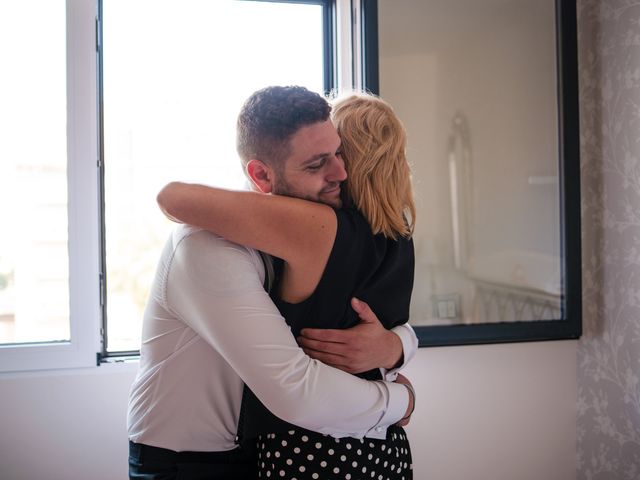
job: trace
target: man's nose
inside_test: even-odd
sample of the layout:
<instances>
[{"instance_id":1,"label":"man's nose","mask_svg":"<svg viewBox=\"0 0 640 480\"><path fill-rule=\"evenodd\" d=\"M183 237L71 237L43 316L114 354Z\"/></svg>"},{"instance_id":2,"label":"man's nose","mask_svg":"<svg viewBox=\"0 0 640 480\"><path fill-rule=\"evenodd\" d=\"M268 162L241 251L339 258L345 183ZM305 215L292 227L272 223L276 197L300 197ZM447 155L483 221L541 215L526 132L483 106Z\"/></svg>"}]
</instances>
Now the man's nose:
<instances>
[{"instance_id":1,"label":"man's nose","mask_svg":"<svg viewBox=\"0 0 640 480\"><path fill-rule=\"evenodd\" d=\"M344 162L342 158L338 156L333 155L330 161L330 166L327 177L327 180L333 182L341 182L347 179L347 174Z\"/></svg>"}]
</instances>

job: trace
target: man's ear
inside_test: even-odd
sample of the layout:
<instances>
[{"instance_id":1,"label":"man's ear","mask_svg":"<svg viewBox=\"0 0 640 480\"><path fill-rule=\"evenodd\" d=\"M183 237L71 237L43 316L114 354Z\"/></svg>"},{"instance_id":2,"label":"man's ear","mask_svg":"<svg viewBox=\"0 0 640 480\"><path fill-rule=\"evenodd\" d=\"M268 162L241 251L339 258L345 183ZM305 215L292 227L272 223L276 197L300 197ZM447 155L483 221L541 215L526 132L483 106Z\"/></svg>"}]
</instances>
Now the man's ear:
<instances>
[{"instance_id":1,"label":"man's ear","mask_svg":"<svg viewBox=\"0 0 640 480\"><path fill-rule=\"evenodd\" d=\"M272 168L261 160L253 159L247 163L246 170L247 174L256 188L263 193L271 193L274 186L274 173Z\"/></svg>"}]
</instances>

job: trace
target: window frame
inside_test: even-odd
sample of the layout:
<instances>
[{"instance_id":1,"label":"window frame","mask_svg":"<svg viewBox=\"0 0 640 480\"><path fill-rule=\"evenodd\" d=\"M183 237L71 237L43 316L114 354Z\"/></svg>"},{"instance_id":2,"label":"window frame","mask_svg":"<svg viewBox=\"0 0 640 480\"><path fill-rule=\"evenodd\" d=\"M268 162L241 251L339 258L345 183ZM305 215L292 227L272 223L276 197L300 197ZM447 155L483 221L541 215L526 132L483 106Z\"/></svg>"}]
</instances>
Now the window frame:
<instances>
[{"instance_id":1,"label":"window frame","mask_svg":"<svg viewBox=\"0 0 640 480\"><path fill-rule=\"evenodd\" d=\"M69 303L70 341L0 345L0 372L19 372L67 368L91 367L96 365L96 353L100 348L100 327L99 250L98 246L99 230L96 215L98 207L98 193L97 182L89 180L96 177L97 153L97 95L95 54L96 48L96 32L95 28L96 8L94 0L68 0L66 4L67 140L68 241L69 259Z\"/></svg>"}]
</instances>

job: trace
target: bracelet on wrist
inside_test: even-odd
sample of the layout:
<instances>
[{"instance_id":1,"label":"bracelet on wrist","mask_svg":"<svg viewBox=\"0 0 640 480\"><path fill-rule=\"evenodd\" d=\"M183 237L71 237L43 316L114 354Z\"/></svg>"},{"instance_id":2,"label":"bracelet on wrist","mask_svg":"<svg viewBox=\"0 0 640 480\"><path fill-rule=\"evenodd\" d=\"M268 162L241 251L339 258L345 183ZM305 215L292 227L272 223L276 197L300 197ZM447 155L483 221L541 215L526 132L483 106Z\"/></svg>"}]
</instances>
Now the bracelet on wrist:
<instances>
[{"instance_id":1,"label":"bracelet on wrist","mask_svg":"<svg viewBox=\"0 0 640 480\"><path fill-rule=\"evenodd\" d=\"M415 409L416 402L416 398L415 391L412 385L406 384L401 384L406 387L409 392L409 393L413 400L413 404L410 412L404 417L399 421L401 421L405 420L411 417Z\"/></svg>"}]
</instances>

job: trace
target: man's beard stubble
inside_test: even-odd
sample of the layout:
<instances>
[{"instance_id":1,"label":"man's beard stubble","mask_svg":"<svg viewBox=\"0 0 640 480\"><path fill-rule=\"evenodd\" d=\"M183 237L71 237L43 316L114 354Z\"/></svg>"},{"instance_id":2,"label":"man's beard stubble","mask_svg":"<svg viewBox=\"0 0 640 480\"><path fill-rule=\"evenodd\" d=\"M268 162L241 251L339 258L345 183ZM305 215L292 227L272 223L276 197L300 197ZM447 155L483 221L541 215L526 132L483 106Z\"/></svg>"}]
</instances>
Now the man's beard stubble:
<instances>
[{"instance_id":1,"label":"man's beard stubble","mask_svg":"<svg viewBox=\"0 0 640 480\"><path fill-rule=\"evenodd\" d=\"M342 192L337 202L331 202L325 201L318 195L312 195L299 193L284 179L282 175L277 175L274 184L272 193L278 195L279 195L306 200L318 203L322 203L334 208L342 208Z\"/></svg>"}]
</instances>

